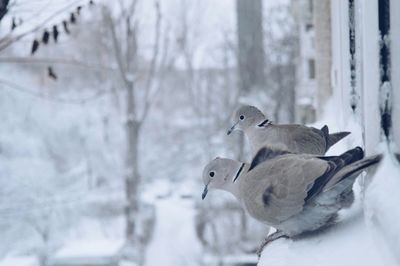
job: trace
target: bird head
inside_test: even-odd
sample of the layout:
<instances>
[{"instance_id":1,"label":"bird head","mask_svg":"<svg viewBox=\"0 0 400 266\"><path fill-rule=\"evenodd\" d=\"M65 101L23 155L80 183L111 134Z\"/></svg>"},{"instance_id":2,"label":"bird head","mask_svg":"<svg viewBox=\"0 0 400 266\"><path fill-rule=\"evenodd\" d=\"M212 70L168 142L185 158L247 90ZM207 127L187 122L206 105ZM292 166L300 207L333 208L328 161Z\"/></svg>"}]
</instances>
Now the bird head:
<instances>
[{"instance_id":1,"label":"bird head","mask_svg":"<svg viewBox=\"0 0 400 266\"><path fill-rule=\"evenodd\" d=\"M226 190L231 192L230 189L232 185L237 179L243 170L244 164L238 161L230 159L217 157L206 165L204 168L202 177L205 186L202 195L203 201L207 194L209 189L219 189Z\"/></svg>"},{"instance_id":2,"label":"bird head","mask_svg":"<svg viewBox=\"0 0 400 266\"><path fill-rule=\"evenodd\" d=\"M232 127L228 130L227 134L229 135L235 130L239 130L244 131L248 128L252 126L254 126L261 123L265 120L265 115L257 108L253 106L246 105L240 107L235 111L234 116L234 123Z\"/></svg>"}]
</instances>

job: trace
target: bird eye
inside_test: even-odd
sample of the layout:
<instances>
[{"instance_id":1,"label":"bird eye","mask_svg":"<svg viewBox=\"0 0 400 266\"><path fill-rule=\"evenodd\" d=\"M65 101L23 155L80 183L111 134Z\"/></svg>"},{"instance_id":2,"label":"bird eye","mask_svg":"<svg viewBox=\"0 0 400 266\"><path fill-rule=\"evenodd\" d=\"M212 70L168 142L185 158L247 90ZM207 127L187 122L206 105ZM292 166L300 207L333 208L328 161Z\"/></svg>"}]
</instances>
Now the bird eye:
<instances>
[{"instance_id":1,"label":"bird eye","mask_svg":"<svg viewBox=\"0 0 400 266\"><path fill-rule=\"evenodd\" d=\"M239 119L242 120L244 120L245 116L244 118L244 115L240 115Z\"/></svg>"},{"instance_id":2,"label":"bird eye","mask_svg":"<svg viewBox=\"0 0 400 266\"><path fill-rule=\"evenodd\" d=\"M215 173L216 172L212 171L209 173L210 177L214 177Z\"/></svg>"}]
</instances>

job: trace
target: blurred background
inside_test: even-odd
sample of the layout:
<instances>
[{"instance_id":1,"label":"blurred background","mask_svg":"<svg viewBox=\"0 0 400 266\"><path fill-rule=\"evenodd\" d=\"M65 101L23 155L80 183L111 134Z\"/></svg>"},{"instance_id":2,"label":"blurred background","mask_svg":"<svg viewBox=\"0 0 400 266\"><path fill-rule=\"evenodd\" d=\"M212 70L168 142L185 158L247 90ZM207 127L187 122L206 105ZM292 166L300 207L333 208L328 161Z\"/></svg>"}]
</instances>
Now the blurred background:
<instances>
[{"instance_id":1,"label":"blurred background","mask_svg":"<svg viewBox=\"0 0 400 266\"><path fill-rule=\"evenodd\" d=\"M356 69L357 61L348 60L354 55L351 50L339 45L345 39L351 48L351 24L347 23L348 32L341 32L340 14L350 14L351 7L329 1L297 0L264 1L258 0L121 0L117 1L95 0L0 0L0 265L40 266L97 265L175 265L257 265L255 251L270 229L249 218L231 196L222 192L210 193L205 201L201 201L203 165L218 155L249 161L248 147L242 135L226 136L233 111L241 104L252 104L264 111L271 120L277 123L329 124L332 132L350 128L355 133L350 142L362 145L363 127L352 126L362 112L361 91L355 81L361 78Z\"/></svg>"}]
</instances>

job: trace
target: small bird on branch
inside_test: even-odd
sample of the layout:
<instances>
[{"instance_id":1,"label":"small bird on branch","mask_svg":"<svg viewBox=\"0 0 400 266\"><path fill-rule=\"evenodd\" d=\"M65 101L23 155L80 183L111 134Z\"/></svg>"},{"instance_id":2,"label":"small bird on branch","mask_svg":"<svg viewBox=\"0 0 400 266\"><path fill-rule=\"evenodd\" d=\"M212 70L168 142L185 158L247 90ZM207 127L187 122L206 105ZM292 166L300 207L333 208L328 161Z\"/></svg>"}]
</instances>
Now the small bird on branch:
<instances>
[{"instance_id":1,"label":"small bird on branch","mask_svg":"<svg viewBox=\"0 0 400 266\"><path fill-rule=\"evenodd\" d=\"M31 53L32 56L38 49L39 47L39 41L38 41L35 39L32 44Z\"/></svg>"},{"instance_id":2,"label":"small bird on branch","mask_svg":"<svg viewBox=\"0 0 400 266\"><path fill-rule=\"evenodd\" d=\"M46 44L47 44L49 40L50 34L46 29L43 33L42 40L43 43Z\"/></svg>"},{"instance_id":3,"label":"small bird on branch","mask_svg":"<svg viewBox=\"0 0 400 266\"><path fill-rule=\"evenodd\" d=\"M56 79L58 78L53 69L50 65L48 68L48 76L54 80L58 80Z\"/></svg>"},{"instance_id":4,"label":"small bird on branch","mask_svg":"<svg viewBox=\"0 0 400 266\"><path fill-rule=\"evenodd\" d=\"M58 25L54 25L53 28L53 32L52 30L53 36L53 38L55 42L57 42L59 33L57 26Z\"/></svg>"}]
</instances>

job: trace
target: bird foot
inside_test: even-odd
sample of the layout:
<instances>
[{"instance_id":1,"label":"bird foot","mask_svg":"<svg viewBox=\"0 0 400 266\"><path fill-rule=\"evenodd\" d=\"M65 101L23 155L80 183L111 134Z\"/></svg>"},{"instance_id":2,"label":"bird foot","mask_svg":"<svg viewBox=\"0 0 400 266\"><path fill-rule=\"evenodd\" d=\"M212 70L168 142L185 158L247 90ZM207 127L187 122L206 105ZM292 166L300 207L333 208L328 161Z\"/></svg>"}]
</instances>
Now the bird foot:
<instances>
[{"instance_id":1,"label":"bird foot","mask_svg":"<svg viewBox=\"0 0 400 266\"><path fill-rule=\"evenodd\" d=\"M286 236L282 231L277 231L267 236L264 240L260 246L257 251L257 255L259 259L260 258L263 251L265 247L265 246L274 241L280 238L288 238L287 234Z\"/></svg>"}]
</instances>

